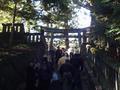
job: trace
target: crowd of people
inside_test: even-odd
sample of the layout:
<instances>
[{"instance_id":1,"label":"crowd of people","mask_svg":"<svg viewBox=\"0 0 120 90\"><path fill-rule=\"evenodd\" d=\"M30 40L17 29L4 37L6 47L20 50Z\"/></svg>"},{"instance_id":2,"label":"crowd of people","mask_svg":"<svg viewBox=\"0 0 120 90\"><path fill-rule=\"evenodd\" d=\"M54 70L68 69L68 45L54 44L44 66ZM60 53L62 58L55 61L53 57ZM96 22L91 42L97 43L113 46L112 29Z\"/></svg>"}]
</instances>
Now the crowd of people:
<instances>
[{"instance_id":1,"label":"crowd of people","mask_svg":"<svg viewBox=\"0 0 120 90\"><path fill-rule=\"evenodd\" d=\"M82 90L81 82L80 77L80 72L83 70L84 66L84 61L82 57L79 52L75 53L70 52L70 54L68 54L64 48L60 48L58 45L57 50L50 50L49 53L50 59L49 61L48 56L44 56L41 58L35 58L28 66L27 71L26 86L26 90Z\"/></svg>"}]
</instances>

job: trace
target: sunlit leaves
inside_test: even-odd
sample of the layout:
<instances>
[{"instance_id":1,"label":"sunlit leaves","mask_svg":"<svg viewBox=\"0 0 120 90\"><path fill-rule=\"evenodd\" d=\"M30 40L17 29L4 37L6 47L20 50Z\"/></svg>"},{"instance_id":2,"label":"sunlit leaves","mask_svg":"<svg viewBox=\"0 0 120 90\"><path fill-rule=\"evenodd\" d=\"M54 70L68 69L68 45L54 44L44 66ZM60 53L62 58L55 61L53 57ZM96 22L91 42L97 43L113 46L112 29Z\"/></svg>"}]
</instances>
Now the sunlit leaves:
<instances>
[{"instance_id":1,"label":"sunlit leaves","mask_svg":"<svg viewBox=\"0 0 120 90\"><path fill-rule=\"evenodd\" d=\"M46 14L43 13L43 15L41 15L41 19L42 21L48 23L46 24L51 23L55 25L62 25L63 26L60 22L66 21L70 19L71 18L69 18L71 14L71 10L69 6L71 2L71 0L43 0L41 1L41 5L43 9L43 10Z\"/></svg>"},{"instance_id":2,"label":"sunlit leaves","mask_svg":"<svg viewBox=\"0 0 120 90\"><path fill-rule=\"evenodd\" d=\"M119 36L120 38L120 4L119 0L94 0L92 3L93 7L92 8L94 13L95 11L95 16L98 22L104 23L104 25L107 29L105 31L106 35L115 39L116 41L116 39L120 39Z\"/></svg>"},{"instance_id":3,"label":"sunlit leaves","mask_svg":"<svg viewBox=\"0 0 120 90\"><path fill-rule=\"evenodd\" d=\"M2 25L1 24L4 23L12 23L12 19L13 21L12 17L13 19L13 15L10 14L12 13L1 11L3 10L0 10L0 32L2 29ZM22 19L17 17L16 20L18 22L22 21L20 20Z\"/></svg>"},{"instance_id":4,"label":"sunlit leaves","mask_svg":"<svg viewBox=\"0 0 120 90\"><path fill-rule=\"evenodd\" d=\"M4 11L4 12L8 12L11 13L12 16L13 14L15 4L17 4L16 12L17 10L16 14L16 17L26 18L26 20L31 19L32 19L36 16L36 12L33 5L32 6L32 1L30 0L5 0L7 1L1 0L0 3L3 5L0 5L1 6L0 9Z\"/></svg>"},{"instance_id":5,"label":"sunlit leaves","mask_svg":"<svg viewBox=\"0 0 120 90\"><path fill-rule=\"evenodd\" d=\"M119 39L120 37L120 24L116 25L115 23L113 24L111 24L108 29L106 33L108 36L115 38L115 40Z\"/></svg>"},{"instance_id":6,"label":"sunlit leaves","mask_svg":"<svg viewBox=\"0 0 120 90\"><path fill-rule=\"evenodd\" d=\"M37 12L32 5L31 5L27 3L25 3L21 11L19 11L21 17L25 18L27 20L36 18L35 17Z\"/></svg>"}]
</instances>

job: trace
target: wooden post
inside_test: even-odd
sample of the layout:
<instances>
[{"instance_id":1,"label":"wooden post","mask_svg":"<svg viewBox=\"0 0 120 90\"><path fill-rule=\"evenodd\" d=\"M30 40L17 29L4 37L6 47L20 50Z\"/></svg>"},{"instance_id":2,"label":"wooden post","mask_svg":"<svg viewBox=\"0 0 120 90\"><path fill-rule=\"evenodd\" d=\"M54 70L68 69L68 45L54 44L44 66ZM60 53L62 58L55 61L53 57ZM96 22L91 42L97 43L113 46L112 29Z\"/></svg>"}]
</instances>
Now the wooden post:
<instances>
[{"instance_id":1,"label":"wooden post","mask_svg":"<svg viewBox=\"0 0 120 90\"><path fill-rule=\"evenodd\" d=\"M78 33L78 37L79 47L81 47L81 35L79 31Z\"/></svg>"},{"instance_id":2,"label":"wooden post","mask_svg":"<svg viewBox=\"0 0 120 90\"><path fill-rule=\"evenodd\" d=\"M86 31L83 31L83 43L86 43Z\"/></svg>"},{"instance_id":3,"label":"wooden post","mask_svg":"<svg viewBox=\"0 0 120 90\"><path fill-rule=\"evenodd\" d=\"M19 26L16 24L15 27L15 32L20 32Z\"/></svg>"},{"instance_id":4,"label":"wooden post","mask_svg":"<svg viewBox=\"0 0 120 90\"><path fill-rule=\"evenodd\" d=\"M32 37L32 42L35 42L35 34L33 34Z\"/></svg>"},{"instance_id":5,"label":"wooden post","mask_svg":"<svg viewBox=\"0 0 120 90\"><path fill-rule=\"evenodd\" d=\"M54 35L52 31L51 33L51 37L50 44L50 51L52 49L53 45L53 39Z\"/></svg>"},{"instance_id":6,"label":"wooden post","mask_svg":"<svg viewBox=\"0 0 120 90\"><path fill-rule=\"evenodd\" d=\"M23 22L20 26L20 32L24 33L25 32Z\"/></svg>"},{"instance_id":7,"label":"wooden post","mask_svg":"<svg viewBox=\"0 0 120 90\"><path fill-rule=\"evenodd\" d=\"M45 48L44 49L42 54L45 55L49 54L48 53L48 48L44 34L44 31L41 27L41 31L40 44L42 45L41 49Z\"/></svg>"},{"instance_id":8,"label":"wooden post","mask_svg":"<svg viewBox=\"0 0 120 90\"><path fill-rule=\"evenodd\" d=\"M65 32L65 41L66 49L70 48L69 47L69 42L68 33L68 29L66 29Z\"/></svg>"},{"instance_id":9,"label":"wooden post","mask_svg":"<svg viewBox=\"0 0 120 90\"><path fill-rule=\"evenodd\" d=\"M36 41L38 44L38 33L36 36Z\"/></svg>"},{"instance_id":10,"label":"wooden post","mask_svg":"<svg viewBox=\"0 0 120 90\"><path fill-rule=\"evenodd\" d=\"M3 27L2 32L6 32L6 25L4 24L2 24Z\"/></svg>"},{"instance_id":11,"label":"wooden post","mask_svg":"<svg viewBox=\"0 0 120 90\"><path fill-rule=\"evenodd\" d=\"M28 37L30 38L28 38L28 42L31 43L31 35L30 33Z\"/></svg>"},{"instance_id":12,"label":"wooden post","mask_svg":"<svg viewBox=\"0 0 120 90\"><path fill-rule=\"evenodd\" d=\"M105 79L108 79L107 70L106 66L105 68L104 66L104 73Z\"/></svg>"},{"instance_id":13,"label":"wooden post","mask_svg":"<svg viewBox=\"0 0 120 90\"><path fill-rule=\"evenodd\" d=\"M18 2L14 1L15 6L14 7L13 20L12 25L12 29L9 40L9 47L11 47L13 39L13 36L14 26L16 14L17 7L17 3Z\"/></svg>"},{"instance_id":14,"label":"wooden post","mask_svg":"<svg viewBox=\"0 0 120 90\"><path fill-rule=\"evenodd\" d=\"M11 30L11 25L8 24L6 30L7 28L7 32L10 32Z\"/></svg>"},{"instance_id":15,"label":"wooden post","mask_svg":"<svg viewBox=\"0 0 120 90\"><path fill-rule=\"evenodd\" d=\"M115 90L119 90L118 84L119 86L118 81L118 74L119 73L115 72Z\"/></svg>"},{"instance_id":16,"label":"wooden post","mask_svg":"<svg viewBox=\"0 0 120 90\"><path fill-rule=\"evenodd\" d=\"M42 36L38 35L38 42L40 42L40 37Z\"/></svg>"}]
</instances>

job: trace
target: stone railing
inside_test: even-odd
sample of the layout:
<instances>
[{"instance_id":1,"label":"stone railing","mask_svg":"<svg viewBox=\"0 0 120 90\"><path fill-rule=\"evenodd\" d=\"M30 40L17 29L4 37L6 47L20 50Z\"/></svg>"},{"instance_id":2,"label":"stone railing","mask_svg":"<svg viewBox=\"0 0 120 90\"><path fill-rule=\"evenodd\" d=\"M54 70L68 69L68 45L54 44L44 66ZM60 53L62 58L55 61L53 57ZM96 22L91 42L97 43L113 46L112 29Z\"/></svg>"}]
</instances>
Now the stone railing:
<instances>
[{"instance_id":1,"label":"stone railing","mask_svg":"<svg viewBox=\"0 0 120 90\"><path fill-rule=\"evenodd\" d=\"M120 63L115 61L116 60L112 60L109 56L108 58L105 54L99 55L100 54L96 55L89 54L87 58L89 60L87 60L89 65L91 68L95 78L96 78L100 85L101 85L102 89L103 90L120 90L120 72L119 67L120 69Z\"/></svg>"}]
</instances>

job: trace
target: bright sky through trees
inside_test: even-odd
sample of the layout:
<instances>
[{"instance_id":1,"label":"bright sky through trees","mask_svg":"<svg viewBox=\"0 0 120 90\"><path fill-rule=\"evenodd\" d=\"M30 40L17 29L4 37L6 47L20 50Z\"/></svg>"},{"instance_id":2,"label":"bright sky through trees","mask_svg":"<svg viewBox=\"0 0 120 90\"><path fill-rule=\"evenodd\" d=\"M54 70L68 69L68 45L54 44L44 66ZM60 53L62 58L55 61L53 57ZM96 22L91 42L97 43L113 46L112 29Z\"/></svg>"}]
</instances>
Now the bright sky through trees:
<instances>
[{"instance_id":1,"label":"bright sky through trees","mask_svg":"<svg viewBox=\"0 0 120 90\"><path fill-rule=\"evenodd\" d=\"M73 29L74 28L82 28L89 27L91 24L91 14L90 10L89 10L85 8L81 7L82 8L76 8L74 9L75 13L74 15L73 13L73 18L69 21L69 25L71 25ZM44 25L41 21L39 24L39 25L44 26L45 26L45 23Z\"/></svg>"},{"instance_id":2,"label":"bright sky through trees","mask_svg":"<svg viewBox=\"0 0 120 90\"><path fill-rule=\"evenodd\" d=\"M70 28L85 28L90 26L91 24L91 14L90 10L87 9L80 6L77 7L76 5L72 3L70 7L71 7L73 11L71 12L73 12L72 15L71 19L68 21L68 26L69 24ZM36 10L40 11L40 15L45 14L43 15L47 15L47 12L43 11L45 10L42 10L41 6L38 6L42 3L39 1L38 1L34 2L34 3L36 7ZM38 20L37 22L39 26L48 27L46 23L45 24L42 20ZM52 26L54 28L56 28L56 25L54 25L54 22ZM62 29L64 27L59 26L58 28ZM63 23L65 22L60 22Z\"/></svg>"},{"instance_id":3,"label":"bright sky through trees","mask_svg":"<svg viewBox=\"0 0 120 90\"><path fill-rule=\"evenodd\" d=\"M90 10L89 10L85 8L81 7L82 8L76 8L74 9L75 13L73 16L72 20L70 22L69 20L69 25L71 25L73 29L74 28L85 28L90 26L91 24L91 14ZM40 20L39 25L42 26L47 26L42 22ZM33 30L32 32L34 32Z\"/></svg>"},{"instance_id":4,"label":"bright sky through trees","mask_svg":"<svg viewBox=\"0 0 120 90\"><path fill-rule=\"evenodd\" d=\"M74 9L75 12L77 13L75 15L74 14L72 20L69 22L69 24L73 24L73 28L85 28L85 27L89 27L91 25L91 14L90 14L90 10L86 9L82 7L80 9L77 8ZM73 23L74 23L74 24Z\"/></svg>"}]
</instances>

